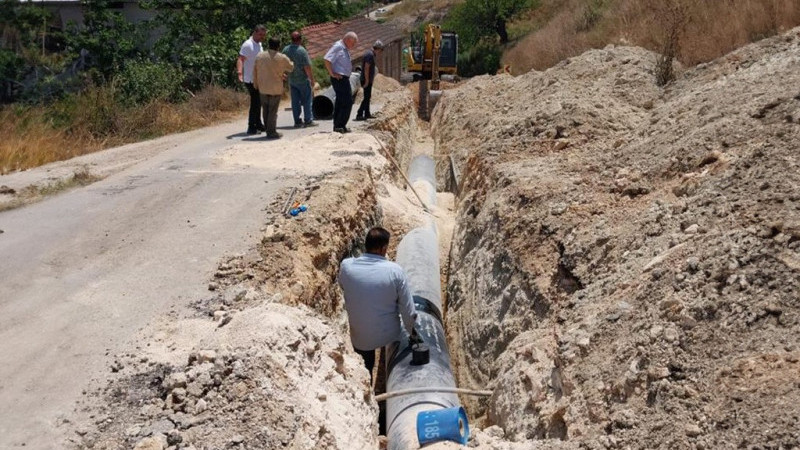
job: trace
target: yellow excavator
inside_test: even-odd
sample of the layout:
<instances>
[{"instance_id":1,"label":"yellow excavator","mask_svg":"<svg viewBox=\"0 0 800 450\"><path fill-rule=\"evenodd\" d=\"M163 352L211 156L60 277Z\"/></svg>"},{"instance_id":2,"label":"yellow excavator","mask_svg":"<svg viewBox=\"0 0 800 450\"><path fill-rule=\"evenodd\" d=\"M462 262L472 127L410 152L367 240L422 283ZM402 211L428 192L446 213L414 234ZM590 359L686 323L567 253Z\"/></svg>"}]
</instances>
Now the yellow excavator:
<instances>
[{"instance_id":1,"label":"yellow excavator","mask_svg":"<svg viewBox=\"0 0 800 450\"><path fill-rule=\"evenodd\" d=\"M458 37L455 33L442 31L440 26L435 24L427 24L422 36L412 35L410 48L406 54L408 72L414 73L415 79L436 80L442 74L457 75L457 67Z\"/></svg>"},{"instance_id":2,"label":"yellow excavator","mask_svg":"<svg viewBox=\"0 0 800 450\"><path fill-rule=\"evenodd\" d=\"M407 71L414 74L414 81L419 80L420 102L419 111L421 116L425 119L429 118L428 105L428 85L427 80L431 81L430 90L438 91L440 87L440 76L445 74L456 75L457 71L458 37L456 33L442 31L440 26L435 24L427 24L422 36L411 35L411 45L406 54L407 60Z\"/></svg>"}]
</instances>

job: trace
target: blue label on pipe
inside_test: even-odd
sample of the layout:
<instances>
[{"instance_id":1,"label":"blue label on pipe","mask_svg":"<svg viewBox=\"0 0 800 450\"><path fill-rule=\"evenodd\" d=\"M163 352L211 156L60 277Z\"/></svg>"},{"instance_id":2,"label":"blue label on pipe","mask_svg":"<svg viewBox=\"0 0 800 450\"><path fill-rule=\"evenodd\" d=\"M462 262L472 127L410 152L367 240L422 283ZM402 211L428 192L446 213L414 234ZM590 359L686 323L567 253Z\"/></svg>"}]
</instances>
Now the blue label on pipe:
<instances>
[{"instance_id":1,"label":"blue label on pipe","mask_svg":"<svg viewBox=\"0 0 800 450\"><path fill-rule=\"evenodd\" d=\"M469 437L469 429L467 417L465 410L461 406L449 408L425 411L418 413L417 418L417 434L420 445L421 446L440 441L447 440L456 442L465 445Z\"/></svg>"}]
</instances>

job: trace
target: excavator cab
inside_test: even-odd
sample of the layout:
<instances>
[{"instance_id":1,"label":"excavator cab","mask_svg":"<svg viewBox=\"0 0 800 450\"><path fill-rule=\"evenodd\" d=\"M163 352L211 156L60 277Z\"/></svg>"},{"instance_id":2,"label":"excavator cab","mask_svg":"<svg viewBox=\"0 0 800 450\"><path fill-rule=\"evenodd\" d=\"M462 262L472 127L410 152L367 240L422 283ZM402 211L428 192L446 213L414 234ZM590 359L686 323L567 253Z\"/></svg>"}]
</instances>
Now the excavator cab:
<instances>
[{"instance_id":1,"label":"excavator cab","mask_svg":"<svg viewBox=\"0 0 800 450\"><path fill-rule=\"evenodd\" d=\"M441 31L440 25L428 24L422 36L412 35L410 48L407 54L407 70L414 74L414 80L423 79L427 80L436 79L441 75L446 74L456 75L457 69L458 37L456 33ZM436 65L433 57L438 54L438 63Z\"/></svg>"}]
</instances>

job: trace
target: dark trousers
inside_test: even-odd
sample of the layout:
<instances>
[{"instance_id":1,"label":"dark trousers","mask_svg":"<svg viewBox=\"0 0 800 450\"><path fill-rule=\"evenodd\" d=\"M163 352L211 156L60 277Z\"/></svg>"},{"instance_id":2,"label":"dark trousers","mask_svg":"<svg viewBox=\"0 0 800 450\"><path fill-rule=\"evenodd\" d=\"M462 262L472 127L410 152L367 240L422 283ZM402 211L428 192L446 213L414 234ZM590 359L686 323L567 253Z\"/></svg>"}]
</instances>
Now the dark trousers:
<instances>
[{"instance_id":1,"label":"dark trousers","mask_svg":"<svg viewBox=\"0 0 800 450\"><path fill-rule=\"evenodd\" d=\"M372 89L373 84L371 83L367 86L363 86L363 99L357 112L357 117L371 117L370 109L370 105Z\"/></svg>"},{"instance_id":2,"label":"dark trousers","mask_svg":"<svg viewBox=\"0 0 800 450\"><path fill-rule=\"evenodd\" d=\"M365 365L370 375L370 383L372 383L372 376L375 360L376 350L362 351L364 350L354 349L364 360Z\"/></svg>"},{"instance_id":3,"label":"dark trousers","mask_svg":"<svg viewBox=\"0 0 800 450\"><path fill-rule=\"evenodd\" d=\"M331 78L331 84L334 90L336 97L334 105L333 125L334 129L339 128L345 128L351 113L353 104L352 91L349 79L349 77L343 77L339 79Z\"/></svg>"},{"instance_id":4,"label":"dark trousers","mask_svg":"<svg viewBox=\"0 0 800 450\"><path fill-rule=\"evenodd\" d=\"M260 117L261 113L261 108L260 95L257 89L255 89L252 83L244 83L250 95L250 104L248 122L248 131L255 131L263 127Z\"/></svg>"},{"instance_id":5,"label":"dark trousers","mask_svg":"<svg viewBox=\"0 0 800 450\"><path fill-rule=\"evenodd\" d=\"M267 136L274 136L277 132L276 125L281 95L270 95L262 94L260 97L263 110L263 119L266 129Z\"/></svg>"}]
</instances>

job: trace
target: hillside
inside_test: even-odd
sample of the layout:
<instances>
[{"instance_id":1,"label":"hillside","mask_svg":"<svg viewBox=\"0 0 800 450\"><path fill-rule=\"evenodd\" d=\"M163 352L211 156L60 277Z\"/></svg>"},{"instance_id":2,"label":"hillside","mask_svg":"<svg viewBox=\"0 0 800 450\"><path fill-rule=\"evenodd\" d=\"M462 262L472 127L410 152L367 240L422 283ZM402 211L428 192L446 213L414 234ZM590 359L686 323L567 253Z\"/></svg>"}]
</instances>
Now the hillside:
<instances>
[{"instance_id":1,"label":"hillside","mask_svg":"<svg viewBox=\"0 0 800 450\"><path fill-rule=\"evenodd\" d=\"M576 56L592 48L602 48L609 44L635 45L660 53L674 51L676 59L685 66L692 66L718 58L742 46L760 39L782 33L800 24L800 4L793 0L734 0L723 2L699 2L688 0L671 0L660 2L644 2L636 0L539 0L535 8L515 20L509 27L515 42L504 50L503 64L509 64L514 74L523 74L531 69L544 70L567 58Z\"/></svg>"},{"instance_id":2,"label":"hillside","mask_svg":"<svg viewBox=\"0 0 800 450\"><path fill-rule=\"evenodd\" d=\"M494 43L503 53L501 67L509 66L511 73L517 75L527 73L530 69L542 70L552 67L567 58L577 56L592 48L602 48L609 44L639 46L658 53L674 52L676 59L684 66L689 67L715 59L749 43L784 32L800 24L800 4L793 0L733 0L726 2L699 2L687 0L672 0L661 2L644 2L636 0L538 0L530 2L530 8L509 18L507 26L510 42L504 45ZM438 0L428 1L406 0L399 4L385 17L389 24L408 32L415 32L424 23L438 23L453 28L451 10L465 0ZM461 53L469 52L469 48L462 43ZM497 41L497 36L489 35L492 42ZM466 23L462 27L470 27L474 24ZM486 52L485 44L480 52Z\"/></svg>"}]
</instances>

